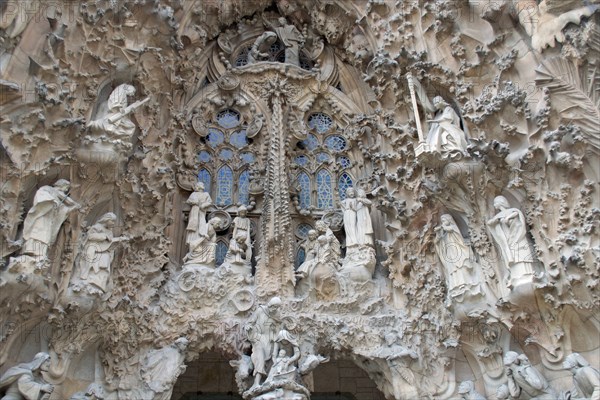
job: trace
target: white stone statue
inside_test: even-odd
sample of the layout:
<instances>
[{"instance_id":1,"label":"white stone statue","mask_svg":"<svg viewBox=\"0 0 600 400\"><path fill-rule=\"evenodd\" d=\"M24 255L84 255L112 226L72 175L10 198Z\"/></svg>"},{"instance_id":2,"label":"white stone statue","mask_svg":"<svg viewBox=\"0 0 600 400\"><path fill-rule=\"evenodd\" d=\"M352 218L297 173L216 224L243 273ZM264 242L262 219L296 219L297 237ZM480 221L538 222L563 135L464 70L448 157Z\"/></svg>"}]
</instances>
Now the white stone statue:
<instances>
[{"instance_id":1,"label":"white stone statue","mask_svg":"<svg viewBox=\"0 0 600 400\"><path fill-rule=\"evenodd\" d=\"M473 272L474 265L470 257L471 253L470 248L465 242L459 229L451 215L445 214L440 217L440 225L435 228L436 235L435 242L436 251L440 260L446 271L448 288L448 292L451 297L459 296L471 290L475 286L479 286L475 278Z\"/></svg>"},{"instance_id":2,"label":"white stone statue","mask_svg":"<svg viewBox=\"0 0 600 400\"><path fill-rule=\"evenodd\" d=\"M368 207L371 205L371 201L367 199L363 191L358 192L360 196L356 196L356 190L350 186L346 191L346 199L341 202L341 206L343 211L343 221L346 234L346 248L364 245L373 246L373 232L371 220Z\"/></svg>"},{"instance_id":3,"label":"white stone statue","mask_svg":"<svg viewBox=\"0 0 600 400\"><path fill-rule=\"evenodd\" d=\"M42 352L35 355L34 359L28 363L23 363L9 369L4 373L0 379L0 395L3 395L2 400L48 400L55 387L46 382L40 373L49 371L50 357L47 353Z\"/></svg>"},{"instance_id":4,"label":"white stone statue","mask_svg":"<svg viewBox=\"0 0 600 400\"><path fill-rule=\"evenodd\" d=\"M333 253L337 256L338 260L341 255L341 246L339 241L333 232L325 222L320 220L315 223L316 228L319 233L319 236L325 236L326 239Z\"/></svg>"},{"instance_id":5,"label":"white stone statue","mask_svg":"<svg viewBox=\"0 0 600 400\"><path fill-rule=\"evenodd\" d=\"M317 244L318 232L315 230L309 230L307 236L305 240L301 245L305 252L305 259L296 271L296 275L297 279L302 279L307 277L313 269L316 262L317 250Z\"/></svg>"},{"instance_id":6,"label":"white stone statue","mask_svg":"<svg viewBox=\"0 0 600 400\"><path fill-rule=\"evenodd\" d=\"M570 370L573 375L574 390L571 391L571 399L583 399L600 400L600 372L594 368L578 353L573 353L568 355L563 363L563 368Z\"/></svg>"},{"instance_id":7,"label":"white stone statue","mask_svg":"<svg viewBox=\"0 0 600 400\"><path fill-rule=\"evenodd\" d=\"M191 265L191 264L203 266L211 268L215 268L216 252L216 239L217 237L215 229L221 222L220 218L216 217L208 221L206 229L206 233L203 234L198 238L189 243L190 250L185 256L183 260L185 265Z\"/></svg>"},{"instance_id":8,"label":"white stone statue","mask_svg":"<svg viewBox=\"0 0 600 400\"><path fill-rule=\"evenodd\" d=\"M203 182L197 182L194 186L194 192L189 197L186 203L191 205L191 209L189 214L187 227L186 228L186 243L188 246L192 243L203 237L207 234L207 229L206 212L213 204L210 194L204 191L205 188Z\"/></svg>"},{"instance_id":9,"label":"white stone statue","mask_svg":"<svg viewBox=\"0 0 600 400\"><path fill-rule=\"evenodd\" d=\"M257 387L261 384L261 380L267 376L267 362L272 358L275 340L281 324L280 317L280 308L282 303L280 297L274 297L265 305L259 305L248 321L245 330L247 336L252 345L252 350L251 357L254 368L253 374L255 378L253 388Z\"/></svg>"},{"instance_id":10,"label":"white stone statue","mask_svg":"<svg viewBox=\"0 0 600 400\"><path fill-rule=\"evenodd\" d=\"M528 358L524 354L520 355L513 351L507 351L504 357L505 373L508 379L508 388L511 396L515 398L527 398L541 400L556 400L557 394L550 386L546 379L537 369L530 365Z\"/></svg>"},{"instance_id":11,"label":"white stone statue","mask_svg":"<svg viewBox=\"0 0 600 400\"><path fill-rule=\"evenodd\" d=\"M127 236L114 237L112 230L114 228L117 218L114 213L110 212L105 214L87 231L87 235L79 261L81 281L104 293L106 292L111 272L111 265L114 258L115 245L120 242L130 240Z\"/></svg>"},{"instance_id":12,"label":"white stone statue","mask_svg":"<svg viewBox=\"0 0 600 400\"><path fill-rule=\"evenodd\" d=\"M238 208L238 216L233 219L233 232L232 237L229 243L229 248L224 261L224 264L242 266L247 267L251 266L252 249L251 240L251 227L250 220L247 216L247 208L243 205Z\"/></svg>"},{"instance_id":13,"label":"white stone statue","mask_svg":"<svg viewBox=\"0 0 600 400\"><path fill-rule=\"evenodd\" d=\"M278 37L285 47L285 62L291 64L298 66L300 65L299 57L300 47L303 46L305 39L301 32L292 24L288 23L285 17L280 17L278 20L278 24L273 24L265 20L266 25L275 31Z\"/></svg>"},{"instance_id":14,"label":"white stone statue","mask_svg":"<svg viewBox=\"0 0 600 400\"><path fill-rule=\"evenodd\" d=\"M108 112L103 116L96 120L89 122L88 125L94 132L105 135L108 140L114 144L118 144L126 148L131 148L131 140L134 134L136 127L129 117L129 114L149 100L149 98L136 102L128 106L128 98L132 96L136 93L136 89L130 84L121 84L114 89L110 95L108 101Z\"/></svg>"},{"instance_id":15,"label":"white stone statue","mask_svg":"<svg viewBox=\"0 0 600 400\"><path fill-rule=\"evenodd\" d=\"M494 200L494 207L499 211L494 217L487 222L490 232L499 249L506 268L510 273L510 280L512 284L523 278L533 278L533 263L532 250L526 236L527 231L525 218L523 214L519 209L511 208L506 198L502 196L497 196Z\"/></svg>"},{"instance_id":16,"label":"white stone statue","mask_svg":"<svg viewBox=\"0 0 600 400\"><path fill-rule=\"evenodd\" d=\"M155 394L154 399L161 400L167 400L171 399L173 387L179 375L185 371L186 367L184 363L185 353L189 342L184 336L175 341L170 345L157 350L153 350L148 353L143 361L141 369L141 374L144 381Z\"/></svg>"},{"instance_id":17,"label":"white stone statue","mask_svg":"<svg viewBox=\"0 0 600 400\"><path fill-rule=\"evenodd\" d=\"M276 337L273 349L273 364L264 383L271 382L293 381L297 380L298 370L298 361L301 355L299 345L295 337L292 336L291 333L284 329L279 332ZM289 357L286 351L282 346L288 346L292 348L292 353Z\"/></svg>"},{"instance_id":18,"label":"white stone statue","mask_svg":"<svg viewBox=\"0 0 600 400\"><path fill-rule=\"evenodd\" d=\"M68 196L68 192L70 188L70 182L60 178L53 186L42 186L35 194L32 208L29 210L24 222L23 237L24 242L22 254L42 259L46 258L50 246L54 244L61 226L71 212L79 208L81 206Z\"/></svg>"},{"instance_id":19,"label":"white stone statue","mask_svg":"<svg viewBox=\"0 0 600 400\"><path fill-rule=\"evenodd\" d=\"M461 395L460 400L486 400L484 396L483 396L475 390L474 382L470 380L465 381L461 382L458 388L458 394Z\"/></svg>"}]
</instances>

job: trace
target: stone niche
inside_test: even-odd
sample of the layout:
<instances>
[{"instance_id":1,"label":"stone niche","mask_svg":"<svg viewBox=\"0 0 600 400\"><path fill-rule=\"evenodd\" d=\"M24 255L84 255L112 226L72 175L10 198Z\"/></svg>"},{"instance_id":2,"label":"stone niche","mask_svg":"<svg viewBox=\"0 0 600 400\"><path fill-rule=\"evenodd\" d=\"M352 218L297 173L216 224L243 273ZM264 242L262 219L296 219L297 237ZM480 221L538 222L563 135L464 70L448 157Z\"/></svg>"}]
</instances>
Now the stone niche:
<instances>
[{"instance_id":1,"label":"stone niche","mask_svg":"<svg viewBox=\"0 0 600 400\"><path fill-rule=\"evenodd\" d=\"M598 274L600 77L599 0L396 1L303 0L143 1L4 1L0 7L0 252L0 397L47 399L245 399L540 399L599 398L600 360Z\"/></svg>"}]
</instances>

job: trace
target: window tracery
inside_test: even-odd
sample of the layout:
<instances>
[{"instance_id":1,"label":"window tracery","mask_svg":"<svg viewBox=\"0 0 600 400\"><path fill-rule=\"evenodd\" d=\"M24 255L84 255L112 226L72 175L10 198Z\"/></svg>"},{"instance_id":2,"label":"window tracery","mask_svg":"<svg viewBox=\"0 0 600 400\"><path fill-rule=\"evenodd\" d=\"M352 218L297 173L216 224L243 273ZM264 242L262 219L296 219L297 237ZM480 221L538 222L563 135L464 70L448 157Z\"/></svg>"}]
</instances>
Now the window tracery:
<instances>
[{"instance_id":1,"label":"window tracery","mask_svg":"<svg viewBox=\"0 0 600 400\"><path fill-rule=\"evenodd\" d=\"M349 149L348 143L344 137L337 133L335 123L332 117L322 112L314 112L308 115L306 122L309 132L306 138L298 144L294 154L293 165L298 171L295 176L298 199L298 206L300 210L314 210L318 212L333 209L338 201L345 199L345 191L348 187L353 186L353 179L348 170L352 167L352 163L346 153Z\"/></svg>"},{"instance_id":2,"label":"window tracery","mask_svg":"<svg viewBox=\"0 0 600 400\"><path fill-rule=\"evenodd\" d=\"M248 167L257 160L250 143L240 112L230 107L219 111L214 114L213 122L207 129L208 133L203 140L203 146L198 153L198 159L200 166L198 174L198 180L204 183L206 191L211 194L217 206L224 207L243 204L247 206L250 202L250 173Z\"/></svg>"}]
</instances>

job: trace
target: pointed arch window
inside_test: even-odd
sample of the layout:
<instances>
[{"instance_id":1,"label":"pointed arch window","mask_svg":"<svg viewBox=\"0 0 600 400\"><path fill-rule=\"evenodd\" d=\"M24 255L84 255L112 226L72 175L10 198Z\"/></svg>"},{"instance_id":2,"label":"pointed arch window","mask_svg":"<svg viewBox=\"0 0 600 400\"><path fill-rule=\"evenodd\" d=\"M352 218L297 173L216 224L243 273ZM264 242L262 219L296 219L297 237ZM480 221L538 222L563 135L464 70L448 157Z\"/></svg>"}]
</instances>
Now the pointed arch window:
<instances>
[{"instance_id":1,"label":"pointed arch window","mask_svg":"<svg viewBox=\"0 0 600 400\"><path fill-rule=\"evenodd\" d=\"M346 192L347 188L352 187L353 183L352 179L348 173L344 172L345 173L342 173L338 179L338 188L340 200L345 200L346 196Z\"/></svg>"},{"instance_id":2,"label":"pointed arch window","mask_svg":"<svg viewBox=\"0 0 600 400\"><path fill-rule=\"evenodd\" d=\"M205 192L210 193L211 187L211 175L210 173L207 169L203 168L199 171L198 176L198 181L203 183L205 188Z\"/></svg>"},{"instance_id":3,"label":"pointed arch window","mask_svg":"<svg viewBox=\"0 0 600 400\"><path fill-rule=\"evenodd\" d=\"M230 167L225 165L219 169L217 173L217 187L216 204L221 206L225 206L233 204L233 173Z\"/></svg>"},{"instance_id":4,"label":"pointed arch window","mask_svg":"<svg viewBox=\"0 0 600 400\"><path fill-rule=\"evenodd\" d=\"M311 205L311 184L309 176L305 172L301 172L297 178L299 189L299 205L301 209L308 209Z\"/></svg>"},{"instance_id":5,"label":"pointed arch window","mask_svg":"<svg viewBox=\"0 0 600 400\"><path fill-rule=\"evenodd\" d=\"M334 207L333 198L333 184L331 175L326 169L322 169L317 172L316 178L317 186L317 208L322 209L330 209Z\"/></svg>"},{"instance_id":6,"label":"pointed arch window","mask_svg":"<svg viewBox=\"0 0 600 400\"><path fill-rule=\"evenodd\" d=\"M249 205L249 174L248 170L244 170L239 176L238 185L238 201L240 204Z\"/></svg>"},{"instance_id":7,"label":"pointed arch window","mask_svg":"<svg viewBox=\"0 0 600 400\"><path fill-rule=\"evenodd\" d=\"M296 256L295 265L295 269L296 269L305 261L306 257L306 253L304 248L302 247L300 247L297 252Z\"/></svg>"},{"instance_id":8,"label":"pointed arch window","mask_svg":"<svg viewBox=\"0 0 600 400\"><path fill-rule=\"evenodd\" d=\"M228 250L228 245L226 241L224 240L218 240L216 244L215 260L216 266L220 266L224 261Z\"/></svg>"}]
</instances>

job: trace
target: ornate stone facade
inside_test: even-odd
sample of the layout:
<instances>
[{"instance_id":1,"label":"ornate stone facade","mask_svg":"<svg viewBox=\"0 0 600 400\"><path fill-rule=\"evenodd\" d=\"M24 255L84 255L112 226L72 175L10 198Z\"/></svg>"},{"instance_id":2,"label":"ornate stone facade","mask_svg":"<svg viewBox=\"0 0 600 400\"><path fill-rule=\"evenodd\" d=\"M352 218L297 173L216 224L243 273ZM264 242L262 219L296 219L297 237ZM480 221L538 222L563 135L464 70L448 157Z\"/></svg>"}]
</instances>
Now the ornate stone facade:
<instances>
[{"instance_id":1,"label":"ornate stone facade","mask_svg":"<svg viewBox=\"0 0 600 400\"><path fill-rule=\"evenodd\" d=\"M234 368L236 392L244 399L309 399L341 388L319 383L319 371L332 371L349 362L363 370L385 399L511 399L600 398L599 242L600 8L599 0L441 0L401 1L291 0L8 1L0 3L0 171L1 175L0 396L10 399L179 399L178 382L191 376L185 369L207 354L218 354ZM353 390L353 398L376 399Z\"/></svg>"}]
</instances>

